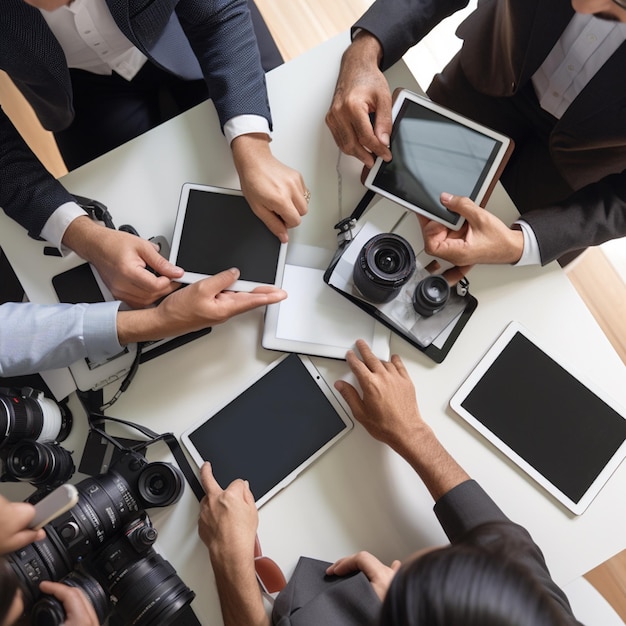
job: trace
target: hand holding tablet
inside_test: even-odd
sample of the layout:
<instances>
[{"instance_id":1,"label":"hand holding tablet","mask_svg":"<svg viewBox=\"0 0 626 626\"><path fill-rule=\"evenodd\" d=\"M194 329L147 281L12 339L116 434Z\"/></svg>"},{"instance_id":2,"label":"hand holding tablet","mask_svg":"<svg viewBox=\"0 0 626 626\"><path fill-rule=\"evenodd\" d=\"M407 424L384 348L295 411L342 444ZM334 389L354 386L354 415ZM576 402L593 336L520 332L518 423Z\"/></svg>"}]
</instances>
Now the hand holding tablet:
<instances>
[{"instance_id":1,"label":"hand holding tablet","mask_svg":"<svg viewBox=\"0 0 626 626\"><path fill-rule=\"evenodd\" d=\"M282 244L252 211L241 191L232 189L187 183L183 186L171 246L170 261L186 271L179 282L191 283L236 266L241 272L240 279L229 288L234 291L250 291L260 286L277 285L277 277L285 262L287 244Z\"/></svg>"},{"instance_id":2,"label":"hand holding tablet","mask_svg":"<svg viewBox=\"0 0 626 626\"><path fill-rule=\"evenodd\" d=\"M443 224L452 230L459 230L465 221L462 217L442 206L439 198L442 192L468 197L481 207L486 203L513 149L513 143L511 139L445 108L426 98L405 90L395 92L392 113L393 126L390 143L392 160L388 162L379 157L365 179L365 186L415 212Z\"/></svg>"}]
</instances>

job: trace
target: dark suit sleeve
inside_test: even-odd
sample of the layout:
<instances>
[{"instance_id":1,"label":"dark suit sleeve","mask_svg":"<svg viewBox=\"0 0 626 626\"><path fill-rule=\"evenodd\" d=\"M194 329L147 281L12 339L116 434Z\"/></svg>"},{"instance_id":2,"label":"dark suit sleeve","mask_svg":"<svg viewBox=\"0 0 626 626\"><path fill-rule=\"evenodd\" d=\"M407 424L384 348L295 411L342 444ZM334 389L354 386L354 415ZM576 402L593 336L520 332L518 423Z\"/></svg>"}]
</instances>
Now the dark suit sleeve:
<instances>
[{"instance_id":1,"label":"dark suit sleeve","mask_svg":"<svg viewBox=\"0 0 626 626\"><path fill-rule=\"evenodd\" d=\"M383 57L380 69L384 71L397 62L408 49L417 43L441 21L455 12L467 6L469 0L377 0L363 16L353 25L353 31L360 28L366 30L375 36L380 42L383 48Z\"/></svg>"},{"instance_id":2,"label":"dark suit sleeve","mask_svg":"<svg viewBox=\"0 0 626 626\"><path fill-rule=\"evenodd\" d=\"M58 207L67 202L73 201L73 198L53 176L46 170L21 137L4 112L0 108L0 207L13 219L22 225L33 236L38 236L47 220Z\"/></svg>"},{"instance_id":3,"label":"dark suit sleeve","mask_svg":"<svg viewBox=\"0 0 626 626\"><path fill-rule=\"evenodd\" d=\"M587 186L572 195L565 201L556 205L523 213L522 219L530 225L538 241L542 265L552 261L568 252L600 244L608 240L626 235L626 173L609 176L596 183Z\"/></svg>"},{"instance_id":4,"label":"dark suit sleeve","mask_svg":"<svg viewBox=\"0 0 626 626\"><path fill-rule=\"evenodd\" d=\"M549 573L543 554L530 535L523 527L511 521L475 481L467 480L451 490L436 502L434 509L436 515L451 543L462 543L465 539L465 535L471 531L476 530L472 537L474 542L484 546L495 545L504 545L507 557L513 559L530 570L533 575L553 598L569 618L573 617L569 603L565 594L554 582ZM483 533L480 526L488 524Z\"/></svg>"},{"instance_id":5,"label":"dark suit sleeve","mask_svg":"<svg viewBox=\"0 0 626 626\"><path fill-rule=\"evenodd\" d=\"M203 0L180 0L175 11L198 59L209 88L209 92L217 110L222 128L229 119L238 115L251 114L264 116L272 125L264 75L257 43L248 7L247 0L219 0L209 3Z\"/></svg>"}]
</instances>

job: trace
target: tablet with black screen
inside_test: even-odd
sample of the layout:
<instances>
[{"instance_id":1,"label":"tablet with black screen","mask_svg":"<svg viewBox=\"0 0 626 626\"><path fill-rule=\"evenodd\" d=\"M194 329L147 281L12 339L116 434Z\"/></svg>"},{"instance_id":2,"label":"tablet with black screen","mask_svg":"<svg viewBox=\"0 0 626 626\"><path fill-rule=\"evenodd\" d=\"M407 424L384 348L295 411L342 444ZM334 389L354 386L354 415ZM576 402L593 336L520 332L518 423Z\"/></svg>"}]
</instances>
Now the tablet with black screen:
<instances>
[{"instance_id":1,"label":"tablet with black screen","mask_svg":"<svg viewBox=\"0 0 626 626\"><path fill-rule=\"evenodd\" d=\"M626 455L626 411L615 403L605 391L597 388L567 367L538 344L520 324L513 322L505 330L450 401L451 407L564 505L578 515L584 511Z\"/></svg>"},{"instance_id":2,"label":"tablet with black screen","mask_svg":"<svg viewBox=\"0 0 626 626\"><path fill-rule=\"evenodd\" d=\"M465 220L459 214L448 210L440 202L441 192L468 197L481 207L485 205L513 149L513 143L510 138L460 115L424 97L403 89L395 92L392 113L393 124L390 145L393 160L386 162L378 157L364 182L366 187L430 219L441 223L453 230L460 229Z\"/></svg>"},{"instance_id":3,"label":"tablet with black screen","mask_svg":"<svg viewBox=\"0 0 626 626\"><path fill-rule=\"evenodd\" d=\"M218 407L182 435L183 443L199 466L209 459L217 482L224 487L237 478L248 480L258 508L297 477L300 473L351 429L353 424L344 407L307 357L293 353L282 357L268 366L259 376L245 386L234 399Z\"/></svg>"},{"instance_id":4,"label":"tablet with black screen","mask_svg":"<svg viewBox=\"0 0 626 626\"><path fill-rule=\"evenodd\" d=\"M191 283L233 267L240 268L240 277L230 289L234 291L249 291L261 285L275 285L280 268L284 267L286 252L286 244L282 244L253 212L240 190L186 183L182 188L172 241L169 261L185 269L185 274L178 282Z\"/></svg>"}]
</instances>

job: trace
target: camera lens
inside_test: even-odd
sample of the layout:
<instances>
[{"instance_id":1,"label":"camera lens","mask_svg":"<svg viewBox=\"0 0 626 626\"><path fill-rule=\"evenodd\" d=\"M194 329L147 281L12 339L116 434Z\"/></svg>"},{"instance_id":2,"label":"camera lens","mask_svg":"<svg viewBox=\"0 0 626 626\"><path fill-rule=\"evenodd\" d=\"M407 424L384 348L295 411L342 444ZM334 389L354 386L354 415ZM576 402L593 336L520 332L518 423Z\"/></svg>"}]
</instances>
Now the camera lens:
<instances>
[{"instance_id":1,"label":"camera lens","mask_svg":"<svg viewBox=\"0 0 626 626\"><path fill-rule=\"evenodd\" d=\"M64 406L63 408L42 394L29 388L25 388L18 393L13 393L7 389L0 390L0 445L9 445L24 439L29 439L42 442L63 441L69 433L72 423L71 413Z\"/></svg>"},{"instance_id":2,"label":"camera lens","mask_svg":"<svg viewBox=\"0 0 626 626\"><path fill-rule=\"evenodd\" d=\"M92 577L77 571L72 571L64 578L59 581L69 586L81 589L93 607L100 624L104 623L109 614L110 606L108 596L98 581ZM30 626L62 626L66 619L66 614L62 603L56 597L45 595L34 606L30 614Z\"/></svg>"},{"instance_id":3,"label":"camera lens","mask_svg":"<svg viewBox=\"0 0 626 626\"><path fill-rule=\"evenodd\" d=\"M420 281L416 287L413 298L413 307L416 313L425 317L431 316L438 312L445 306L450 294L450 288L448 283L445 278L440 275L431 275Z\"/></svg>"},{"instance_id":4,"label":"camera lens","mask_svg":"<svg viewBox=\"0 0 626 626\"><path fill-rule=\"evenodd\" d=\"M115 605L115 613L124 619L123 623L138 626L165 626L173 622L177 616L196 596L184 583L177 574L173 566L153 549L152 545L156 539L156 532L146 516L130 523L120 538L105 546L89 564L92 573L109 593ZM150 535L147 531L154 531Z\"/></svg>"},{"instance_id":5,"label":"camera lens","mask_svg":"<svg viewBox=\"0 0 626 626\"><path fill-rule=\"evenodd\" d=\"M398 295L401 288L412 276L416 267L415 255L409 243L401 236L390 233L384 233L372 237L362 248L353 269L353 278L355 286L365 298L375 303L383 303L388 302Z\"/></svg>"},{"instance_id":6,"label":"camera lens","mask_svg":"<svg viewBox=\"0 0 626 626\"><path fill-rule=\"evenodd\" d=\"M151 462L144 467L139 475L137 487L140 495L145 501L147 507L163 507L177 502L181 496L184 487L183 478L179 470L170 464L161 462Z\"/></svg>"},{"instance_id":7,"label":"camera lens","mask_svg":"<svg viewBox=\"0 0 626 626\"><path fill-rule=\"evenodd\" d=\"M72 568L72 564L68 559L66 553L48 533L45 539L36 543L30 544L6 556L6 560L16 576L23 595L25 609L28 611L40 596L39 583L45 580L57 581L69 573ZM47 533L49 526L46 527Z\"/></svg>"},{"instance_id":8,"label":"camera lens","mask_svg":"<svg viewBox=\"0 0 626 626\"><path fill-rule=\"evenodd\" d=\"M164 506L179 499L184 486L182 476L177 468L166 463L148 463L140 455L131 453L121 456L107 473L77 483L80 499L75 506L46 526L46 538L8 555L7 560L22 589L27 610L40 598L39 583L43 580L59 581L80 563L81 571L89 572L116 604L115 611L122 623L140 626L166 626L196 597L177 575L173 567L153 550L152 546L156 538L156 531L141 508L144 502L154 506ZM26 475L39 465L39 457L25 455L21 458ZM60 619L52 607L41 619ZM97 601L89 596L95 607ZM90 593L83 584L83 592Z\"/></svg>"},{"instance_id":9,"label":"camera lens","mask_svg":"<svg viewBox=\"0 0 626 626\"><path fill-rule=\"evenodd\" d=\"M35 486L44 486L51 487L63 484L74 474L75 466L70 452L58 445L39 443L35 441L25 441L16 445L7 452L6 461L7 474L20 481L28 482Z\"/></svg>"}]
</instances>

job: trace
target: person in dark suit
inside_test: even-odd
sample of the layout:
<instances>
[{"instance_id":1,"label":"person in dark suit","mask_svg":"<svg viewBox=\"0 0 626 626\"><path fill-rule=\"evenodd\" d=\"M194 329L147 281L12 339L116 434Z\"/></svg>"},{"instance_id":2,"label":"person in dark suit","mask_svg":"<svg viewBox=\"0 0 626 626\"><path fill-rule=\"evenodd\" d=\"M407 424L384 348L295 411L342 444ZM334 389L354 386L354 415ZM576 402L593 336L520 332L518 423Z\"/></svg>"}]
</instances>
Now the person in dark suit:
<instances>
[{"instance_id":1,"label":"person in dark suit","mask_svg":"<svg viewBox=\"0 0 626 626\"><path fill-rule=\"evenodd\" d=\"M278 626L331 624L339 626L394 626L443 625L486 626L505 623L514 626L561 626L578 624L564 593L552 580L541 551L524 528L511 521L444 448L420 414L412 382L401 359L396 354L387 362L379 360L363 340L356 342L361 358L349 350L347 360L363 393L344 381L334 383L356 418L374 438L390 446L412 466L435 500L435 513L450 541L450 545L423 550L388 567L368 552L360 552L332 563L301 559L290 581L276 598L271 623ZM208 548L215 575L225 626L243 624L270 625L255 574L254 557L258 515L248 483L237 479L224 489L214 479L209 462L200 471L207 496L203 500L199 522L199 535Z\"/></svg>"},{"instance_id":2,"label":"person in dark suit","mask_svg":"<svg viewBox=\"0 0 626 626\"><path fill-rule=\"evenodd\" d=\"M288 239L288 228L297 226L306 212L309 193L300 174L277 160L270 150L271 118L262 64L246 0L177 0L72 0L6 0L0 14L0 68L5 70L32 106L43 126L54 132L64 156L77 165L162 122L156 104L164 95L184 109L210 96L215 104L221 125L229 141L244 194L255 213L282 242ZM23 141L4 113L0 110L0 206L35 236L41 236L61 248L68 247L95 264L114 295L134 306L146 305L176 288L170 281L181 276L181 270L160 259L149 243L125 234L94 228L66 190L48 174ZM162 276L154 277L142 268L151 266Z\"/></svg>"},{"instance_id":3,"label":"person in dark suit","mask_svg":"<svg viewBox=\"0 0 626 626\"><path fill-rule=\"evenodd\" d=\"M442 189L441 204L467 217L467 226L455 233L430 220L420 219L428 252L463 266L478 263L545 263L570 253L626 234L626 100L623 71L626 60L626 2L622 0L492 0L483 2L458 28L457 34L463 41L462 49L432 83L427 92L433 100L512 137L517 145L501 180L523 217L510 228L467 199L451 196ZM339 147L371 167L377 155L390 161L391 97L382 73L444 18L467 5L467 0L377 0L352 29L353 42L345 52L327 122ZM373 128L368 116L376 114Z\"/></svg>"}]
</instances>

